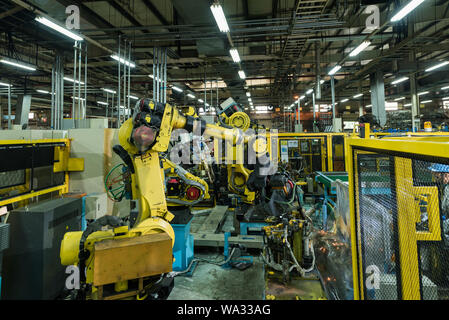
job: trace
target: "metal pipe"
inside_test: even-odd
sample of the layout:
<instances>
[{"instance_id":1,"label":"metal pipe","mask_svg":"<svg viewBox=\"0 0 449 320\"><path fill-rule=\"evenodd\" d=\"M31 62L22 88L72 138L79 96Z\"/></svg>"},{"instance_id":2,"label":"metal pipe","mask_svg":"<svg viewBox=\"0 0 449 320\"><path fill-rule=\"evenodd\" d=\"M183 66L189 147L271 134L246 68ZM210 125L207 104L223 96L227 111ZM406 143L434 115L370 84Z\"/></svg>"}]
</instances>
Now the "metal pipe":
<instances>
[{"instance_id":1,"label":"metal pipe","mask_svg":"<svg viewBox=\"0 0 449 320\"><path fill-rule=\"evenodd\" d=\"M156 85L155 72L155 62L156 64L155 55L155 49L153 46L153 75L152 73L153 79L153 85L152 94L154 102L156 100L155 97L155 89Z\"/></svg>"},{"instance_id":2,"label":"metal pipe","mask_svg":"<svg viewBox=\"0 0 449 320\"><path fill-rule=\"evenodd\" d=\"M8 93L8 129L11 130L11 83L9 80Z\"/></svg>"},{"instance_id":3,"label":"metal pipe","mask_svg":"<svg viewBox=\"0 0 449 320\"><path fill-rule=\"evenodd\" d=\"M87 42L84 47L85 47L85 60L84 85L84 118L86 118L87 110L87 52Z\"/></svg>"},{"instance_id":4,"label":"metal pipe","mask_svg":"<svg viewBox=\"0 0 449 320\"><path fill-rule=\"evenodd\" d=\"M120 57L121 41L121 37L119 34L118 49L118 55L119 59L118 68L118 86L117 105L117 122L116 127L119 128L120 126L120 103L121 93L120 88L121 90L120 77L121 72Z\"/></svg>"},{"instance_id":5,"label":"metal pipe","mask_svg":"<svg viewBox=\"0 0 449 320\"><path fill-rule=\"evenodd\" d=\"M335 131L335 129L334 127L336 115L335 110L335 89L334 76L331 76L331 89L332 107L332 111L333 127L333 131Z\"/></svg>"},{"instance_id":6,"label":"metal pipe","mask_svg":"<svg viewBox=\"0 0 449 320\"><path fill-rule=\"evenodd\" d=\"M127 119L129 119L131 114L130 97L130 88L131 84L130 80L131 76L130 74L131 66L129 66L128 71L128 110ZM128 61L131 61L131 42L129 42L128 59Z\"/></svg>"},{"instance_id":7,"label":"metal pipe","mask_svg":"<svg viewBox=\"0 0 449 320\"><path fill-rule=\"evenodd\" d=\"M159 99L159 65L159 49L157 46L156 51L156 74L154 76L156 80L156 100L158 103Z\"/></svg>"},{"instance_id":8,"label":"metal pipe","mask_svg":"<svg viewBox=\"0 0 449 320\"><path fill-rule=\"evenodd\" d=\"M126 63L127 62L123 63L123 105L123 110L124 120L126 117L126 111L125 111L127 107L126 100L126 96L127 90L126 86L127 82L126 80L127 74L127 68ZM124 60L125 61L127 50L127 41L125 38L124 43L124 48L123 52Z\"/></svg>"},{"instance_id":9,"label":"metal pipe","mask_svg":"<svg viewBox=\"0 0 449 320\"><path fill-rule=\"evenodd\" d=\"M76 77L76 71L77 65L76 67L77 61L77 49L78 43L79 42L75 41L74 50L74 63L73 80L74 80L73 84L72 103L72 113L73 127L76 128L75 113L75 90L76 90L75 86L76 82L75 83Z\"/></svg>"},{"instance_id":10,"label":"metal pipe","mask_svg":"<svg viewBox=\"0 0 449 320\"><path fill-rule=\"evenodd\" d=\"M166 103L167 89L167 48L165 48L164 57L164 103Z\"/></svg>"},{"instance_id":11,"label":"metal pipe","mask_svg":"<svg viewBox=\"0 0 449 320\"><path fill-rule=\"evenodd\" d=\"M82 55L82 45L80 41L79 46L78 63L79 61L78 68L78 107L79 113L81 116L81 73ZM79 117L82 119L84 119L84 114L83 117Z\"/></svg>"},{"instance_id":12,"label":"metal pipe","mask_svg":"<svg viewBox=\"0 0 449 320\"><path fill-rule=\"evenodd\" d=\"M51 124L50 122L51 129L54 129L54 109L54 80L55 76L54 71L54 66L53 64L52 71L52 77L51 98Z\"/></svg>"}]
</instances>

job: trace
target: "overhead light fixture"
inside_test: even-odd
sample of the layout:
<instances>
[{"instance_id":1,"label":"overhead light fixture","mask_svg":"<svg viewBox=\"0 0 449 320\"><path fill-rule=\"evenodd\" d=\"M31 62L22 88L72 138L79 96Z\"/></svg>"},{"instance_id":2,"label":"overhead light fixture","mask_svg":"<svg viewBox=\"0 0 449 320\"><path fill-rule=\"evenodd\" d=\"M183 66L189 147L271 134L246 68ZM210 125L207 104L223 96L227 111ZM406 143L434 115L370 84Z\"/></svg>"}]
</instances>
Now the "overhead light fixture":
<instances>
[{"instance_id":1,"label":"overhead light fixture","mask_svg":"<svg viewBox=\"0 0 449 320\"><path fill-rule=\"evenodd\" d=\"M204 105L208 107L210 105L208 103L204 103L206 104Z\"/></svg>"},{"instance_id":2,"label":"overhead light fixture","mask_svg":"<svg viewBox=\"0 0 449 320\"><path fill-rule=\"evenodd\" d=\"M193 99L196 97L192 94L188 93L187 96Z\"/></svg>"},{"instance_id":3,"label":"overhead light fixture","mask_svg":"<svg viewBox=\"0 0 449 320\"><path fill-rule=\"evenodd\" d=\"M81 82L77 80L72 79L67 77L62 78L67 81L72 82L79 84L84 85L84 82L81 81Z\"/></svg>"},{"instance_id":4,"label":"overhead light fixture","mask_svg":"<svg viewBox=\"0 0 449 320\"><path fill-rule=\"evenodd\" d=\"M359 93L361 94L354 95L353 98L357 98L363 96L363 93Z\"/></svg>"},{"instance_id":5,"label":"overhead light fixture","mask_svg":"<svg viewBox=\"0 0 449 320\"><path fill-rule=\"evenodd\" d=\"M421 92L417 94L419 96L424 95L429 93L429 91L423 91L425 92Z\"/></svg>"},{"instance_id":6,"label":"overhead light fixture","mask_svg":"<svg viewBox=\"0 0 449 320\"><path fill-rule=\"evenodd\" d=\"M340 65L337 65L329 71L328 75L333 75L338 71L342 68L341 67Z\"/></svg>"},{"instance_id":7,"label":"overhead light fixture","mask_svg":"<svg viewBox=\"0 0 449 320\"><path fill-rule=\"evenodd\" d=\"M46 18L42 17L36 17L35 20L53 29L71 38L76 41L83 41L83 38L80 36L72 32L53 22Z\"/></svg>"},{"instance_id":8,"label":"overhead light fixture","mask_svg":"<svg viewBox=\"0 0 449 320\"><path fill-rule=\"evenodd\" d=\"M126 96L132 99L136 100L140 99L136 96L130 95Z\"/></svg>"},{"instance_id":9,"label":"overhead light fixture","mask_svg":"<svg viewBox=\"0 0 449 320\"><path fill-rule=\"evenodd\" d=\"M432 102L432 100L424 100L426 101L421 101L422 104L424 104Z\"/></svg>"},{"instance_id":10,"label":"overhead light fixture","mask_svg":"<svg viewBox=\"0 0 449 320\"><path fill-rule=\"evenodd\" d=\"M102 90L109 93L116 94L116 91L112 90L113 89L102 88Z\"/></svg>"},{"instance_id":11,"label":"overhead light fixture","mask_svg":"<svg viewBox=\"0 0 449 320\"><path fill-rule=\"evenodd\" d=\"M404 104L404 107L408 107L413 105L410 103L406 104Z\"/></svg>"},{"instance_id":12,"label":"overhead light fixture","mask_svg":"<svg viewBox=\"0 0 449 320\"><path fill-rule=\"evenodd\" d=\"M183 90L175 86L172 86L172 89L178 92L183 92Z\"/></svg>"},{"instance_id":13,"label":"overhead light fixture","mask_svg":"<svg viewBox=\"0 0 449 320\"><path fill-rule=\"evenodd\" d=\"M22 63L19 63L14 61L8 60L10 59L1 58L0 61L2 63L14 66L20 68L25 69L31 71L36 71L36 68L26 65Z\"/></svg>"},{"instance_id":14,"label":"overhead light fixture","mask_svg":"<svg viewBox=\"0 0 449 320\"><path fill-rule=\"evenodd\" d=\"M442 87L441 90L445 90L449 89L449 86L444 86L446 87Z\"/></svg>"},{"instance_id":15,"label":"overhead light fixture","mask_svg":"<svg viewBox=\"0 0 449 320\"><path fill-rule=\"evenodd\" d=\"M350 57L354 57L356 56L362 51L368 47L371 43L370 41L363 41L360 45L353 50L349 55Z\"/></svg>"},{"instance_id":16,"label":"overhead light fixture","mask_svg":"<svg viewBox=\"0 0 449 320\"><path fill-rule=\"evenodd\" d=\"M398 101L403 100L406 98L404 97L400 97L395 99L394 100L394 101Z\"/></svg>"},{"instance_id":17,"label":"overhead light fixture","mask_svg":"<svg viewBox=\"0 0 449 320\"><path fill-rule=\"evenodd\" d=\"M101 101L97 101L97 104L104 105L108 105L108 103L106 102Z\"/></svg>"},{"instance_id":18,"label":"overhead light fixture","mask_svg":"<svg viewBox=\"0 0 449 320\"><path fill-rule=\"evenodd\" d=\"M320 80L320 84L323 84L325 81L326 80Z\"/></svg>"},{"instance_id":19,"label":"overhead light fixture","mask_svg":"<svg viewBox=\"0 0 449 320\"><path fill-rule=\"evenodd\" d=\"M202 99L198 99L198 102L203 103L204 101Z\"/></svg>"},{"instance_id":20,"label":"overhead light fixture","mask_svg":"<svg viewBox=\"0 0 449 320\"><path fill-rule=\"evenodd\" d=\"M118 55L111 55L110 57L119 62L126 65L131 67L132 68L136 67L134 63L119 57Z\"/></svg>"},{"instance_id":21,"label":"overhead light fixture","mask_svg":"<svg viewBox=\"0 0 449 320\"><path fill-rule=\"evenodd\" d=\"M247 78L246 77L245 72L242 70L241 69L238 73L240 78L243 79Z\"/></svg>"},{"instance_id":22,"label":"overhead light fixture","mask_svg":"<svg viewBox=\"0 0 449 320\"><path fill-rule=\"evenodd\" d=\"M399 21L412 11L422 3L426 0L411 0L408 4L404 6L401 10L392 17L390 21L393 22Z\"/></svg>"},{"instance_id":23,"label":"overhead light fixture","mask_svg":"<svg viewBox=\"0 0 449 320\"><path fill-rule=\"evenodd\" d=\"M249 97L251 96L250 92L246 92L246 96Z\"/></svg>"},{"instance_id":24,"label":"overhead light fixture","mask_svg":"<svg viewBox=\"0 0 449 320\"><path fill-rule=\"evenodd\" d=\"M252 99L250 98L247 99L249 100L247 101L252 102Z\"/></svg>"},{"instance_id":25,"label":"overhead light fixture","mask_svg":"<svg viewBox=\"0 0 449 320\"><path fill-rule=\"evenodd\" d=\"M11 85L6 83L1 82L0 81L0 86L5 86L9 87Z\"/></svg>"},{"instance_id":26,"label":"overhead light fixture","mask_svg":"<svg viewBox=\"0 0 449 320\"><path fill-rule=\"evenodd\" d=\"M349 99L344 99L339 102L343 103L349 101Z\"/></svg>"},{"instance_id":27,"label":"overhead light fixture","mask_svg":"<svg viewBox=\"0 0 449 320\"><path fill-rule=\"evenodd\" d=\"M220 31L223 32L229 32L229 27L227 23L226 18L224 14L222 6L219 3L215 3L210 6L210 8L211 10L218 26Z\"/></svg>"},{"instance_id":28,"label":"overhead light fixture","mask_svg":"<svg viewBox=\"0 0 449 320\"><path fill-rule=\"evenodd\" d=\"M306 91L306 94L309 94L313 92L313 89L308 89L310 90Z\"/></svg>"},{"instance_id":29,"label":"overhead light fixture","mask_svg":"<svg viewBox=\"0 0 449 320\"><path fill-rule=\"evenodd\" d=\"M230 49L230 54L234 62L237 63L241 61L240 57L239 56L238 50L234 48Z\"/></svg>"},{"instance_id":30,"label":"overhead light fixture","mask_svg":"<svg viewBox=\"0 0 449 320\"><path fill-rule=\"evenodd\" d=\"M72 99L84 101L86 100L83 98L82 98L71 96Z\"/></svg>"},{"instance_id":31,"label":"overhead light fixture","mask_svg":"<svg viewBox=\"0 0 449 320\"><path fill-rule=\"evenodd\" d=\"M441 99L443 100L449 100L449 97L445 97L443 98Z\"/></svg>"},{"instance_id":32,"label":"overhead light fixture","mask_svg":"<svg viewBox=\"0 0 449 320\"><path fill-rule=\"evenodd\" d=\"M303 96L302 96L298 99L301 100L305 98L304 94Z\"/></svg>"},{"instance_id":33,"label":"overhead light fixture","mask_svg":"<svg viewBox=\"0 0 449 320\"><path fill-rule=\"evenodd\" d=\"M443 62L434 66L431 67L425 70L425 72L433 71L434 70L444 66L448 64L449 64L449 61L444 61L446 62Z\"/></svg>"},{"instance_id":34,"label":"overhead light fixture","mask_svg":"<svg viewBox=\"0 0 449 320\"><path fill-rule=\"evenodd\" d=\"M404 77L400 78L392 82L392 84L397 84L405 81L409 79L408 77Z\"/></svg>"},{"instance_id":35,"label":"overhead light fixture","mask_svg":"<svg viewBox=\"0 0 449 320\"><path fill-rule=\"evenodd\" d=\"M40 93L46 94L50 94L50 92L49 91L37 89L36 91Z\"/></svg>"}]
</instances>

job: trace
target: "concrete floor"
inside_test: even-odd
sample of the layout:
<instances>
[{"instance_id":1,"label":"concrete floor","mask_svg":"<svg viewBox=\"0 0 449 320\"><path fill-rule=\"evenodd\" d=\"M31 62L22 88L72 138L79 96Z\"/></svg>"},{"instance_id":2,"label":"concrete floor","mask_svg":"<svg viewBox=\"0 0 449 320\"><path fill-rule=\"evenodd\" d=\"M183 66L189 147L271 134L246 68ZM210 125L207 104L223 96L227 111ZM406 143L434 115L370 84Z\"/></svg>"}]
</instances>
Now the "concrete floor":
<instances>
[{"instance_id":1,"label":"concrete floor","mask_svg":"<svg viewBox=\"0 0 449 320\"><path fill-rule=\"evenodd\" d=\"M191 277L178 275L175 279L175 285L168 299L171 300L224 300L228 299L239 300L259 300L264 299L264 269L262 261L258 257L254 257L254 264L248 269L241 271L235 268L229 269L225 269L219 266L202 262L198 264ZM213 252L196 254L194 255L198 257L214 261L222 261L223 256Z\"/></svg>"}]
</instances>

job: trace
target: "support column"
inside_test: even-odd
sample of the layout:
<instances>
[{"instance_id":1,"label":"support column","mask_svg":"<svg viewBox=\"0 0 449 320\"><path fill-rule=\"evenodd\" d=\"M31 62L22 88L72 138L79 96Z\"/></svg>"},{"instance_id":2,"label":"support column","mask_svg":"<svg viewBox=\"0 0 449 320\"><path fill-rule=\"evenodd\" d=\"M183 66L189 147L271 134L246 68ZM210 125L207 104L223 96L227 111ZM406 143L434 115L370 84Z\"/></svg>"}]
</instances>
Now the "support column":
<instances>
[{"instance_id":1,"label":"support column","mask_svg":"<svg viewBox=\"0 0 449 320\"><path fill-rule=\"evenodd\" d=\"M370 75L371 98L372 106L372 113L376 118L382 128L386 122L385 99L385 90L384 85L383 74L381 71L377 71Z\"/></svg>"},{"instance_id":2,"label":"support column","mask_svg":"<svg viewBox=\"0 0 449 320\"><path fill-rule=\"evenodd\" d=\"M15 117L14 124L19 125L23 127L25 124L27 127L28 123L31 103L31 95L18 95L17 97L16 108L16 112Z\"/></svg>"},{"instance_id":3,"label":"support column","mask_svg":"<svg viewBox=\"0 0 449 320\"><path fill-rule=\"evenodd\" d=\"M419 112L420 114L419 105L419 97L417 94L417 82L415 73L411 72L409 76L410 82L411 105L412 121L412 131L415 132L420 130L420 121ZM409 36L414 36L414 13L408 17L408 32ZM416 54L414 49L411 49L409 56L409 60L412 64L416 62Z\"/></svg>"}]
</instances>

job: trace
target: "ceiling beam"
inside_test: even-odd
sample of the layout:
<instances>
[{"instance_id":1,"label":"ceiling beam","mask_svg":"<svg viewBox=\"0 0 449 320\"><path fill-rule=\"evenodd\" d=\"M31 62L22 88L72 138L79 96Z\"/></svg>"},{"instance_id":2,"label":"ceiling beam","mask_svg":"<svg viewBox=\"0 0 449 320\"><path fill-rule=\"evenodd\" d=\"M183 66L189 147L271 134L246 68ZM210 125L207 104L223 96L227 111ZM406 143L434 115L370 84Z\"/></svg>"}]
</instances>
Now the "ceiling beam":
<instances>
[{"instance_id":1,"label":"ceiling beam","mask_svg":"<svg viewBox=\"0 0 449 320\"><path fill-rule=\"evenodd\" d=\"M151 1L152 0L141 0L145 5L158 19L163 25L170 25L170 23L168 21L161 13Z\"/></svg>"}]
</instances>

